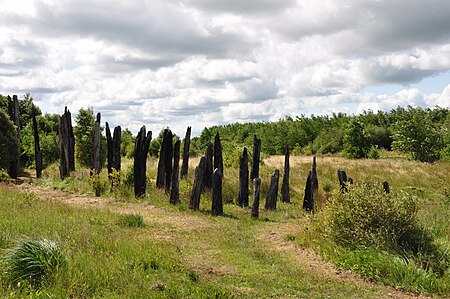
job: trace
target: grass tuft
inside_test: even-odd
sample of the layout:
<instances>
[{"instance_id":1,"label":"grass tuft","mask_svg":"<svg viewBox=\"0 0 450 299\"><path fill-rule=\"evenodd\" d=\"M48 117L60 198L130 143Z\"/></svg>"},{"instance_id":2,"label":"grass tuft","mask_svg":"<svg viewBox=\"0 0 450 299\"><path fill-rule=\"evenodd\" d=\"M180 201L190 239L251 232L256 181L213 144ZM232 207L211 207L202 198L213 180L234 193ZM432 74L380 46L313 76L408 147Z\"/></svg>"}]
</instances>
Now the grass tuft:
<instances>
[{"instance_id":1,"label":"grass tuft","mask_svg":"<svg viewBox=\"0 0 450 299\"><path fill-rule=\"evenodd\" d=\"M119 216L118 223L120 226L127 227L143 227L145 226L144 221L142 215L138 214L125 214Z\"/></svg>"},{"instance_id":2,"label":"grass tuft","mask_svg":"<svg viewBox=\"0 0 450 299\"><path fill-rule=\"evenodd\" d=\"M9 249L5 250L2 260L4 271L4 278L13 285L16 285L23 281L28 282L34 288L39 288L43 282L49 283L62 269L66 267L67 261L65 257L57 243L51 240L45 239L40 240L21 240L16 245Z\"/></svg>"}]
</instances>

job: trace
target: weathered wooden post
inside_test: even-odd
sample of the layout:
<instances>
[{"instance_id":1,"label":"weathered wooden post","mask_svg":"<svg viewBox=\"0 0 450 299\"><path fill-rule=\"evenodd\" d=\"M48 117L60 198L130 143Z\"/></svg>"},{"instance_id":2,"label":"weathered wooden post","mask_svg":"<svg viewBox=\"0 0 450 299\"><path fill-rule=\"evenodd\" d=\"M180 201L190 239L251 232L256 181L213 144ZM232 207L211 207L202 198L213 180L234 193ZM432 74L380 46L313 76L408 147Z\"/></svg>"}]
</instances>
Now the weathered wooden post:
<instances>
[{"instance_id":1,"label":"weathered wooden post","mask_svg":"<svg viewBox=\"0 0 450 299\"><path fill-rule=\"evenodd\" d=\"M19 147L20 149L20 132L19 109L19 105L17 95L13 95L13 96L12 100L10 96L8 96L8 113L11 120L16 127L16 133ZM18 178L19 168L20 155L18 150L16 158L12 161L11 161L7 171L9 176L12 178L16 179Z\"/></svg>"},{"instance_id":2,"label":"weathered wooden post","mask_svg":"<svg viewBox=\"0 0 450 299\"><path fill-rule=\"evenodd\" d=\"M163 138L160 149L160 153L159 157L157 173L156 186L158 188L164 188L165 184L165 180L166 176L165 175L165 166L166 166L165 162L165 158L166 148L165 150L166 142L166 137L168 133L169 129L165 129L163 133Z\"/></svg>"},{"instance_id":3,"label":"weathered wooden post","mask_svg":"<svg viewBox=\"0 0 450 299\"><path fill-rule=\"evenodd\" d=\"M212 209L211 211L212 215L217 216L221 216L223 215L223 211L222 190L222 175L219 168L215 168L215 169L213 173L212 185L213 183L212 190Z\"/></svg>"},{"instance_id":4,"label":"weathered wooden post","mask_svg":"<svg viewBox=\"0 0 450 299\"><path fill-rule=\"evenodd\" d=\"M171 131L172 130L168 130L165 141L165 147L164 145L165 151L164 157L165 171L165 191L166 193L170 193L170 188L172 176L173 150L173 135Z\"/></svg>"},{"instance_id":5,"label":"weathered wooden post","mask_svg":"<svg viewBox=\"0 0 450 299\"><path fill-rule=\"evenodd\" d=\"M67 128L68 148L68 161L69 171L75 171L75 137L73 131L72 121L70 112L67 108L67 106L66 105L64 114L66 115L65 120L67 122L66 126Z\"/></svg>"},{"instance_id":6,"label":"weathered wooden post","mask_svg":"<svg viewBox=\"0 0 450 299\"><path fill-rule=\"evenodd\" d=\"M268 210L276 210L277 199L278 193L279 175L279 171L277 168L271 178L271 182L269 188L266 198L266 202L265 207Z\"/></svg>"},{"instance_id":7,"label":"weathered wooden post","mask_svg":"<svg viewBox=\"0 0 450 299\"><path fill-rule=\"evenodd\" d=\"M210 142L208 142L207 147L205 154L205 164L203 176L203 185L202 192L206 189L210 189L212 186L213 163L213 144Z\"/></svg>"},{"instance_id":8,"label":"weathered wooden post","mask_svg":"<svg viewBox=\"0 0 450 299\"><path fill-rule=\"evenodd\" d=\"M338 170L337 173L338 173L338 177L340 186L340 191L341 193L349 191L348 190L346 184L348 180L347 177L346 172L343 170Z\"/></svg>"},{"instance_id":9,"label":"weathered wooden post","mask_svg":"<svg viewBox=\"0 0 450 299\"><path fill-rule=\"evenodd\" d=\"M181 179L187 177L188 173L189 158L190 142L191 128L192 127L188 126L185 137L184 141L183 152L183 158L180 176Z\"/></svg>"},{"instance_id":10,"label":"weathered wooden post","mask_svg":"<svg viewBox=\"0 0 450 299\"><path fill-rule=\"evenodd\" d=\"M254 185L253 194L253 199L251 215L252 218L258 218L259 216L259 211L260 193L261 179L259 178L255 178L253 181L253 187Z\"/></svg>"},{"instance_id":11,"label":"weathered wooden post","mask_svg":"<svg viewBox=\"0 0 450 299\"><path fill-rule=\"evenodd\" d=\"M312 178L311 176L312 182L313 193L318 191L318 184L317 169L316 158L314 155L313 160L311 172Z\"/></svg>"},{"instance_id":12,"label":"weathered wooden post","mask_svg":"<svg viewBox=\"0 0 450 299\"><path fill-rule=\"evenodd\" d=\"M252 179L259 177L259 167L260 159L261 143L261 139L258 139L255 133L254 138L253 149L252 162L252 166L251 170L250 179L254 180Z\"/></svg>"},{"instance_id":13,"label":"weathered wooden post","mask_svg":"<svg viewBox=\"0 0 450 299\"><path fill-rule=\"evenodd\" d=\"M179 201L179 171L180 149L180 140L177 140L174 145L173 156L173 165L171 182L170 189L170 203L173 204L177 204Z\"/></svg>"},{"instance_id":14,"label":"weathered wooden post","mask_svg":"<svg viewBox=\"0 0 450 299\"><path fill-rule=\"evenodd\" d=\"M390 187L388 181L385 181L381 184L383 185L383 189L386 194L389 194L390 192Z\"/></svg>"},{"instance_id":15,"label":"weathered wooden post","mask_svg":"<svg viewBox=\"0 0 450 299\"><path fill-rule=\"evenodd\" d=\"M150 130L146 135L146 129L143 125L138 134L135 142L134 159L134 189L136 197L145 197L146 191L146 162L149 149L150 142L152 138L152 133Z\"/></svg>"},{"instance_id":16,"label":"weathered wooden post","mask_svg":"<svg viewBox=\"0 0 450 299\"><path fill-rule=\"evenodd\" d=\"M193 187L190 199L190 203L189 208L193 210L199 210L201 192L203 187L203 183L202 181L204 177L205 165L205 157L201 157L199 164L195 169L195 175Z\"/></svg>"},{"instance_id":17,"label":"weathered wooden post","mask_svg":"<svg viewBox=\"0 0 450 299\"><path fill-rule=\"evenodd\" d=\"M285 159L284 166L284 173L282 182L281 193L281 201L286 203L290 203L290 196L289 183L290 169L290 165L289 161L290 155L289 147L290 146L286 145Z\"/></svg>"},{"instance_id":18,"label":"weathered wooden post","mask_svg":"<svg viewBox=\"0 0 450 299\"><path fill-rule=\"evenodd\" d=\"M114 130L113 136L111 136L110 128L108 122L106 122L107 151L108 154L107 159L107 163L108 175L112 174L113 169L120 172L121 166L121 156L120 152L121 136L121 126L116 126Z\"/></svg>"},{"instance_id":19,"label":"weathered wooden post","mask_svg":"<svg viewBox=\"0 0 450 299\"><path fill-rule=\"evenodd\" d=\"M99 174L101 171L101 139L100 128L101 114L97 112L93 133L93 151L91 169L92 174Z\"/></svg>"},{"instance_id":20,"label":"weathered wooden post","mask_svg":"<svg viewBox=\"0 0 450 299\"><path fill-rule=\"evenodd\" d=\"M65 112L59 118L59 126L58 131L59 129L60 149L60 177L62 181L66 177L70 176L71 167L70 162L70 154L71 149L70 138L70 131L68 126L71 121L66 118L71 118L71 115L65 106Z\"/></svg>"},{"instance_id":21,"label":"weathered wooden post","mask_svg":"<svg viewBox=\"0 0 450 299\"><path fill-rule=\"evenodd\" d=\"M303 205L303 209L308 212L314 212L314 196L312 178L312 171L309 171L309 172L306 183L305 190Z\"/></svg>"},{"instance_id":22,"label":"weathered wooden post","mask_svg":"<svg viewBox=\"0 0 450 299\"><path fill-rule=\"evenodd\" d=\"M36 172L36 176L37 178L41 178L42 174L42 153L40 148L40 144L38 128L37 124L36 117L34 114L32 118L33 126L34 142L35 156Z\"/></svg>"},{"instance_id":23,"label":"weathered wooden post","mask_svg":"<svg viewBox=\"0 0 450 299\"><path fill-rule=\"evenodd\" d=\"M221 173L223 179L224 174L223 157L222 151L222 147L219 134L218 131L215 136L213 155L214 155L213 167L214 169L218 168L220 173Z\"/></svg>"},{"instance_id":24,"label":"weathered wooden post","mask_svg":"<svg viewBox=\"0 0 450 299\"><path fill-rule=\"evenodd\" d=\"M238 202L239 206L244 207L248 206L249 198L248 200L249 194L249 181L248 160L248 153L247 148L244 147L242 156L240 157L239 162L239 189Z\"/></svg>"}]
</instances>

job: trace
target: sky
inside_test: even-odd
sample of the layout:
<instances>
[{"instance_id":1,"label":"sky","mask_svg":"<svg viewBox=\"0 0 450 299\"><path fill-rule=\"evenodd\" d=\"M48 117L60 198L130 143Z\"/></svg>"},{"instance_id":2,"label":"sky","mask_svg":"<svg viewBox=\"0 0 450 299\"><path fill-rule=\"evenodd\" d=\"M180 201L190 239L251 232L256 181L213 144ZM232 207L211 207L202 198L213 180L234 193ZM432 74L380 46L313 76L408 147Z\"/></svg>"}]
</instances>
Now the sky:
<instances>
[{"instance_id":1,"label":"sky","mask_svg":"<svg viewBox=\"0 0 450 299\"><path fill-rule=\"evenodd\" d=\"M43 112L62 114L66 105L74 116L80 108L90 107L112 126L118 125L136 132L143 125L157 134L162 128L169 126L176 134L183 136L187 126L192 126L193 134L199 134L204 127L239 122L274 121L286 116L322 115L340 112L356 114L368 109L386 111L401 106L433 107L437 106L450 108L450 0L229 0L223 1L201 0L0 0L0 94L21 96L29 92Z\"/></svg>"}]
</instances>

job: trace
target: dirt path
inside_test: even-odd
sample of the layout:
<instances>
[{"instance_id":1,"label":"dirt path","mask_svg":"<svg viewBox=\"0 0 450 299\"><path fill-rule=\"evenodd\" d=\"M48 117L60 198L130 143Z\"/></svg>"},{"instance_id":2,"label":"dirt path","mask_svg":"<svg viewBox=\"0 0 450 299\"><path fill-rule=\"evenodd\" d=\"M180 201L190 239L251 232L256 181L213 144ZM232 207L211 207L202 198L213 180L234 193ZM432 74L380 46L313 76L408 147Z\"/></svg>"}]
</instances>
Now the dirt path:
<instances>
[{"instance_id":1,"label":"dirt path","mask_svg":"<svg viewBox=\"0 0 450 299\"><path fill-rule=\"evenodd\" d=\"M121 213L128 214L133 213L142 215L146 221L155 221L159 223L171 225L171 229L184 230L198 230L212 228L214 225L209 222L203 217L190 215L180 212L157 207L144 203L124 203L118 202L113 199L95 197L91 195L79 195L52 189L47 187L24 183L25 184L2 184L0 188L5 189L32 192L41 199L64 203L84 208L97 208L116 213ZM369 281L349 271L338 269L331 264L325 261L308 249L298 247L292 242L286 240L285 237L288 233L294 235L300 230L300 225L292 222L271 223L261 228L256 236L257 240L264 242L277 251L283 252L297 263L301 265L308 271L310 271L321 277L325 277L331 280L352 282L362 288L380 290L380 292L388 288L387 298L417 298L421 299L429 297L407 293L393 287L386 287ZM165 235L154 237L171 237Z\"/></svg>"}]
</instances>

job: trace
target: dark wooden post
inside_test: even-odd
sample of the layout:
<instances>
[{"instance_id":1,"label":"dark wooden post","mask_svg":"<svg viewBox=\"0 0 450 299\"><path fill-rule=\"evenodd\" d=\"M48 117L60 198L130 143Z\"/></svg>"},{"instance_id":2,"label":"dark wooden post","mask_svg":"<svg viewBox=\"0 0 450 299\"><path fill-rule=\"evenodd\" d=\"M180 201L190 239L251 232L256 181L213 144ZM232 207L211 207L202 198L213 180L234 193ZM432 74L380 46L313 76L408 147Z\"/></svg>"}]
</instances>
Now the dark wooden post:
<instances>
[{"instance_id":1,"label":"dark wooden post","mask_svg":"<svg viewBox=\"0 0 450 299\"><path fill-rule=\"evenodd\" d=\"M258 218L259 216L259 211L260 193L261 179L259 178L255 178L253 181L254 188L253 191L253 197L252 210L251 214L252 218Z\"/></svg>"},{"instance_id":2,"label":"dark wooden post","mask_svg":"<svg viewBox=\"0 0 450 299\"><path fill-rule=\"evenodd\" d=\"M205 157L201 157L199 164L195 169L195 174L194 183L190 199L190 203L189 208L195 210L199 210L201 191L202 191L203 183L202 181L204 177L205 165Z\"/></svg>"},{"instance_id":3,"label":"dark wooden post","mask_svg":"<svg viewBox=\"0 0 450 299\"><path fill-rule=\"evenodd\" d=\"M170 203L173 204L177 204L179 201L179 171L180 149L180 140L177 140L174 145L173 158L173 167L170 190Z\"/></svg>"},{"instance_id":4,"label":"dark wooden post","mask_svg":"<svg viewBox=\"0 0 450 299\"><path fill-rule=\"evenodd\" d=\"M312 184L313 192L317 192L318 190L318 182L317 171L316 158L314 155L313 160L311 172L312 178Z\"/></svg>"},{"instance_id":5,"label":"dark wooden post","mask_svg":"<svg viewBox=\"0 0 450 299\"><path fill-rule=\"evenodd\" d=\"M214 173L213 171L212 185L213 183L212 190L212 209L211 211L213 216L221 216L223 215L223 211L222 190L222 175L219 168L215 168Z\"/></svg>"},{"instance_id":6,"label":"dark wooden post","mask_svg":"<svg viewBox=\"0 0 450 299\"><path fill-rule=\"evenodd\" d=\"M160 153L159 157L157 173L156 186L158 188L164 188L165 184L165 165L166 167L165 161L165 157L166 149L165 151L166 141L165 141L169 130L165 129L163 133L163 138L160 149Z\"/></svg>"},{"instance_id":7,"label":"dark wooden post","mask_svg":"<svg viewBox=\"0 0 450 299\"><path fill-rule=\"evenodd\" d=\"M277 199L278 193L279 175L279 171L277 168L271 178L271 182L269 188L266 198L266 202L265 207L268 210L276 210Z\"/></svg>"},{"instance_id":8,"label":"dark wooden post","mask_svg":"<svg viewBox=\"0 0 450 299\"><path fill-rule=\"evenodd\" d=\"M192 127L188 126L185 137L184 141L183 152L183 158L180 176L181 179L187 177L188 173L189 158L190 142L191 128Z\"/></svg>"},{"instance_id":9,"label":"dark wooden post","mask_svg":"<svg viewBox=\"0 0 450 299\"><path fill-rule=\"evenodd\" d=\"M261 139L258 139L255 133L254 138L253 149L252 162L252 166L251 170L250 179L254 180L252 179L259 177L259 167L260 159L261 143Z\"/></svg>"},{"instance_id":10,"label":"dark wooden post","mask_svg":"<svg viewBox=\"0 0 450 299\"><path fill-rule=\"evenodd\" d=\"M71 114L69 110L65 106L65 110L64 114L66 115L65 120L68 123L66 124L67 130L67 135L68 141L67 139L68 149L68 161L69 171L75 171L75 136L74 136L72 123Z\"/></svg>"},{"instance_id":11,"label":"dark wooden post","mask_svg":"<svg viewBox=\"0 0 450 299\"><path fill-rule=\"evenodd\" d=\"M91 169L93 174L94 173L99 174L101 171L101 139L100 128L101 114L97 112L96 120L94 125L93 136L93 151Z\"/></svg>"},{"instance_id":12,"label":"dark wooden post","mask_svg":"<svg viewBox=\"0 0 450 299\"><path fill-rule=\"evenodd\" d=\"M221 173L222 179L224 176L224 171L223 160L222 147L219 134L218 131L215 136L214 147L214 156L213 167L214 169L218 168L220 173Z\"/></svg>"},{"instance_id":13,"label":"dark wooden post","mask_svg":"<svg viewBox=\"0 0 450 299\"><path fill-rule=\"evenodd\" d=\"M113 142L110 129L108 122L106 122L105 127L106 131L107 149L107 170L109 176L112 172L113 154Z\"/></svg>"},{"instance_id":14,"label":"dark wooden post","mask_svg":"<svg viewBox=\"0 0 450 299\"><path fill-rule=\"evenodd\" d=\"M286 145L286 149L284 167L284 173L282 182L281 193L281 201L286 203L290 203L290 192L289 187L290 167L290 162L289 164L290 154L289 147L290 146Z\"/></svg>"},{"instance_id":15,"label":"dark wooden post","mask_svg":"<svg viewBox=\"0 0 450 299\"><path fill-rule=\"evenodd\" d=\"M34 114L32 120L33 124L34 142L35 156L36 172L36 176L37 178L41 178L42 174L42 153L40 148L40 144L38 128L36 118Z\"/></svg>"},{"instance_id":16,"label":"dark wooden post","mask_svg":"<svg viewBox=\"0 0 450 299\"><path fill-rule=\"evenodd\" d=\"M348 180L347 177L346 172L343 170L338 170L337 173L338 173L338 177L340 186L340 191L341 193L349 191L348 190L346 184Z\"/></svg>"},{"instance_id":17,"label":"dark wooden post","mask_svg":"<svg viewBox=\"0 0 450 299\"><path fill-rule=\"evenodd\" d=\"M149 149L150 142L152 137L152 133L150 130L146 135L146 129L143 125L138 134L135 142L134 159L134 189L136 197L145 197L146 191L146 162Z\"/></svg>"},{"instance_id":18,"label":"dark wooden post","mask_svg":"<svg viewBox=\"0 0 450 299\"><path fill-rule=\"evenodd\" d=\"M303 205L303 209L306 211L310 212L314 212L314 195L312 183L312 171L309 171L309 172L306 183L305 190Z\"/></svg>"},{"instance_id":19,"label":"dark wooden post","mask_svg":"<svg viewBox=\"0 0 450 299\"><path fill-rule=\"evenodd\" d=\"M202 192L206 189L210 189L212 186L213 163L213 144L210 142L208 142L207 147L205 154L205 167L203 181L203 185Z\"/></svg>"},{"instance_id":20,"label":"dark wooden post","mask_svg":"<svg viewBox=\"0 0 450 299\"><path fill-rule=\"evenodd\" d=\"M60 152L60 177L62 181L66 177L70 176L70 147L69 136L70 134L68 126L69 121L67 119L70 115L70 111L69 113L66 106L65 111L59 118L59 126Z\"/></svg>"},{"instance_id":21,"label":"dark wooden post","mask_svg":"<svg viewBox=\"0 0 450 299\"><path fill-rule=\"evenodd\" d=\"M164 149L165 147L164 161L165 167L165 189L166 193L170 193L170 188L172 176L173 150L173 135L170 129L169 129L166 135L165 144Z\"/></svg>"},{"instance_id":22,"label":"dark wooden post","mask_svg":"<svg viewBox=\"0 0 450 299\"><path fill-rule=\"evenodd\" d=\"M383 189L386 194L389 194L390 192L390 187L388 181L385 181L381 184L383 184Z\"/></svg>"},{"instance_id":23,"label":"dark wooden post","mask_svg":"<svg viewBox=\"0 0 450 299\"><path fill-rule=\"evenodd\" d=\"M8 96L8 113L11 120L16 127L16 133L19 147L20 149L20 130L19 109L19 105L17 95L13 95L13 96L12 100L10 96ZM20 155L18 150L16 158L12 161L11 161L7 171L9 176L16 179L18 178L19 171L19 167Z\"/></svg>"},{"instance_id":24,"label":"dark wooden post","mask_svg":"<svg viewBox=\"0 0 450 299\"><path fill-rule=\"evenodd\" d=\"M116 170L116 171L120 171L121 169L121 154L120 150L121 146L121 128L120 126L116 126L114 130L113 137L113 144L112 149L113 147L113 153L112 168Z\"/></svg>"},{"instance_id":25,"label":"dark wooden post","mask_svg":"<svg viewBox=\"0 0 450 299\"><path fill-rule=\"evenodd\" d=\"M249 181L248 160L248 153L247 148L244 147L243 153L239 160L239 169L240 167L239 176L239 189L238 202L239 206L244 207L248 206L249 198L248 200L249 194Z\"/></svg>"}]
</instances>

